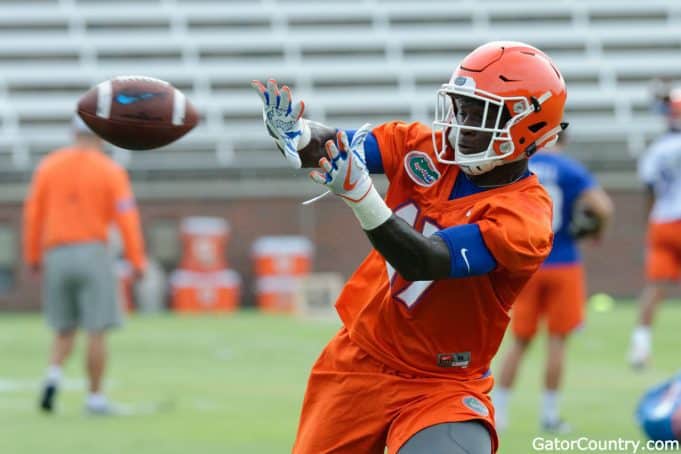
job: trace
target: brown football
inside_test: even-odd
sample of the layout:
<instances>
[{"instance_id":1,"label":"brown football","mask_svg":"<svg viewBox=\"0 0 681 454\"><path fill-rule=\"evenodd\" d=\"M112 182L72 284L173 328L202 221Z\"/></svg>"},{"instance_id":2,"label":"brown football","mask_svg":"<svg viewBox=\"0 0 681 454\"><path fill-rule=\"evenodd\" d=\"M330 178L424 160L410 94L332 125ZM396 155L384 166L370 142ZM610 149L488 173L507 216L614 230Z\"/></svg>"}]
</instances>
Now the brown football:
<instances>
[{"instance_id":1,"label":"brown football","mask_svg":"<svg viewBox=\"0 0 681 454\"><path fill-rule=\"evenodd\" d=\"M196 126L200 117L196 110L183 93L167 82L154 78L142 76L120 76L99 84L84 94L78 102L77 113L92 130L103 139L122 148L133 150L144 150L156 148L169 144L183 136Z\"/></svg>"}]
</instances>

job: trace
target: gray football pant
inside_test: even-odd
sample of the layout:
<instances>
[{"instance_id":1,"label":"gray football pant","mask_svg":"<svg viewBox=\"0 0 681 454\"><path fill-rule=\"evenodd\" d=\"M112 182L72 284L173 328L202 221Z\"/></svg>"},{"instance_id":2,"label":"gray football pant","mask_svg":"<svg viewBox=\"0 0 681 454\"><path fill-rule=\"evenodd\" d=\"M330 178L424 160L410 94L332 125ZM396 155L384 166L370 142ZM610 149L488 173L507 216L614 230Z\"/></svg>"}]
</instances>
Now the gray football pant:
<instances>
[{"instance_id":1,"label":"gray football pant","mask_svg":"<svg viewBox=\"0 0 681 454\"><path fill-rule=\"evenodd\" d=\"M452 423L443 423L428 427L418 432L413 436L399 449L398 454L490 454L492 450L492 441L488 430L482 423L474 421Z\"/></svg>"}]
</instances>

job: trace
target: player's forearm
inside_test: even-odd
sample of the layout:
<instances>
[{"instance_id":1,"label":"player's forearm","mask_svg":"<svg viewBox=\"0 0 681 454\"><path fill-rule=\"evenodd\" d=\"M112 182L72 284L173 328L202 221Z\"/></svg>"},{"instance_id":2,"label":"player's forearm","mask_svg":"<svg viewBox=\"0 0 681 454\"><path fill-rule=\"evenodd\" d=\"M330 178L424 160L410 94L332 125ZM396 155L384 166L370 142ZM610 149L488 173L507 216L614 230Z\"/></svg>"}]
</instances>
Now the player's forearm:
<instances>
[{"instance_id":1,"label":"player's forearm","mask_svg":"<svg viewBox=\"0 0 681 454\"><path fill-rule=\"evenodd\" d=\"M583 197L583 204L598 218L597 229L594 236L600 237L607 228L614 213L614 206L608 194L602 188L598 188L587 192Z\"/></svg>"},{"instance_id":2,"label":"player's forearm","mask_svg":"<svg viewBox=\"0 0 681 454\"><path fill-rule=\"evenodd\" d=\"M118 216L118 224L123 240L125 255L132 265L137 270L144 270L146 266L146 259L144 249L144 241L140 225L139 216L136 211L131 211Z\"/></svg>"},{"instance_id":3,"label":"player's forearm","mask_svg":"<svg viewBox=\"0 0 681 454\"><path fill-rule=\"evenodd\" d=\"M307 120L311 133L309 143L302 149L298 150L301 160L303 168L318 168L320 159L326 156L326 152L323 145L329 140L335 139L336 130L321 123Z\"/></svg>"},{"instance_id":4,"label":"player's forearm","mask_svg":"<svg viewBox=\"0 0 681 454\"><path fill-rule=\"evenodd\" d=\"M41 249L41 232L42 220L38 211L35 200L29 198L26 203L23 222L23 251L24 261L29 265L36 265L40 263Z\"/></svg>"},{"instance_id":5,"label":"player's forearm","mask_svg":"<svg viewBox=\"0 0 681 454\"><path fill-rule=\"evenodd\" d=\"M26 264L31 266L40 264L41 260L41 256L40 231L30 230L25 236L23 247L23 254L24 260Z\"/></svg>"},{"instance_id":6,"label":"player's forearm","mask_svg":"<svg viewBox=\"0 0 681 454\"><path fill-rule=\"evenodd\" d=\"M597 237L602 236L604 232L606 232L611 222L614 210L610 206L606 207L601 206L596 212L596 215L599 219L599 230L597 233Z\"/></svg>"},{"instance_id":7,"label":"player's forearm","mask_svg":"<svg viewBox=\"0 0 681 454\"><path fill-rule=\"evenodd\" d=\"M450 255L448 247L440 237L436 236L426 237L413 229L403 220L393 214L387 221L372 230L365 231L374 248L395 268L404 279L411 281L443 279L449 277L450 267Z\"/></svg>"}]
</instances>

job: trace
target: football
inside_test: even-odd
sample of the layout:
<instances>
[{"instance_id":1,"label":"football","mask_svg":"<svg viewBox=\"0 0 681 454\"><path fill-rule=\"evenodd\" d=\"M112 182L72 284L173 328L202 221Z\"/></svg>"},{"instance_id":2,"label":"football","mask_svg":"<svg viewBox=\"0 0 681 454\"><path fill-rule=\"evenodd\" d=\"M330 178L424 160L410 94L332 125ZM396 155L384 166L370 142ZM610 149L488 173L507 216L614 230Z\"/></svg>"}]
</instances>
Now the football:
<instances>
[{"instance_id":1,"label":"football","mask_svg":"<svg viewBox=\"0 0 681 454\"><path fill-rule=\"evenodd\" d=\"M121 76L103 82L92 88L79 99L77 113L93 132L108 142L125 149L134 150L144 150L156 148L169 144L182 137L195 127L198 122L199 116L196 110L182 92L163 80L142 76Z\"/></svg>"}]
</instances>

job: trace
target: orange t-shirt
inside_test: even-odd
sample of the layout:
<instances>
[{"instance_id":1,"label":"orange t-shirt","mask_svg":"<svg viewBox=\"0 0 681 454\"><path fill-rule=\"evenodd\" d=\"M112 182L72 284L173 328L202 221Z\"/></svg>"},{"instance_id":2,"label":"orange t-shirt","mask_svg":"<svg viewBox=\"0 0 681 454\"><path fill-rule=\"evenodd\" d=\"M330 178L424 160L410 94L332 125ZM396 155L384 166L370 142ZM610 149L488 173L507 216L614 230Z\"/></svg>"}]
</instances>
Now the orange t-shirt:
<instances>
[{"instance_id":1,"label":"orange t-shirt","mask_svg":"<svg viewBox=\"0 0 681 454\"><path fill-rule=\"evenodd\" d=\"M460 171L458 167L439 163L434 154L430 128L418 123L391 122L373 129L380 150L384 171L390 182L385 201L391 209L417 230L429 235L441 229L461 224L478 223L484 243L496 260L497 268L485 275L429 281L406 282L374 249L347 282L335 306L353 341L370 354L395 370L422 376L446 377L464 380L480 378L488 374L491 361L498 349L509 321L509 310L518 293L550 252L552 243L552 203L534 174L513 184L450 200L449 196Z\"/></svg>"},{"instance_id":2,"label":"orange t-shirt","mask_svg":"<svg viewBox=\"0 0 681 454\"><path fill-rule=\"evenodd\" d=\"M95 149L65 148L53 152L43 159L34 174L30 189L24 205L23 249L25 262L32 266L41 262L43 250L60 245L97 241L106 242L110 223L116 222L121 232L127 257L136 269L145 269L144 246L137 207L126 171L103 153Z\"/></svg>"}]
</instances>

